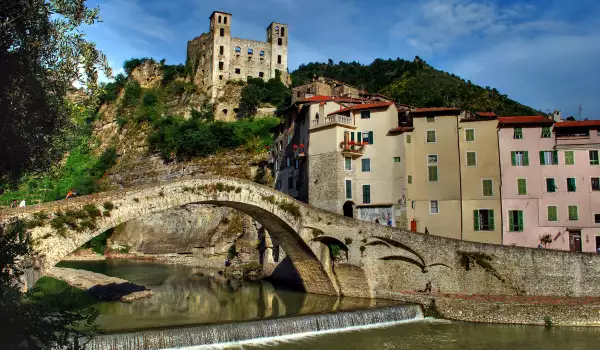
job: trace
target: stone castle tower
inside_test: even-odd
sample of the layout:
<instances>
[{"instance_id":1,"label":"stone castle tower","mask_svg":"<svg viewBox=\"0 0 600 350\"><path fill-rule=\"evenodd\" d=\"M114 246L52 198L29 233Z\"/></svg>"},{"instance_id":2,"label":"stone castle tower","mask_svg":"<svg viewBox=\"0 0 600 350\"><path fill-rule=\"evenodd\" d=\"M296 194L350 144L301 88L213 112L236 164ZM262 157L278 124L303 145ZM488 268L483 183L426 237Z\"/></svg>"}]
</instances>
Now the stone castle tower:
<instances>
[{"instance_id":1,"label":"stone castle tower","mask_svg":"<svg viewBox=\"0 0 600 350\"><path fill-rule=\"evenodd\" d=\"M235 38L231 36L231 26L232 14L224 12L214 11L210 17L210 31L188 42L187 55L187 66L192 75L193 81L209 98L211 102L215 104L217 119L229 120L235 117L235 111L239 104L239 94L232 90L239 89L239 85L227 84L230 80L245 81L250 78L260 78L266 81L276 77L277 71L281 72L281 79L285 84L289 84L288 63L288 26L282 23L272 22L267 29L267 42Z\"/></svg>"}]
</instances>

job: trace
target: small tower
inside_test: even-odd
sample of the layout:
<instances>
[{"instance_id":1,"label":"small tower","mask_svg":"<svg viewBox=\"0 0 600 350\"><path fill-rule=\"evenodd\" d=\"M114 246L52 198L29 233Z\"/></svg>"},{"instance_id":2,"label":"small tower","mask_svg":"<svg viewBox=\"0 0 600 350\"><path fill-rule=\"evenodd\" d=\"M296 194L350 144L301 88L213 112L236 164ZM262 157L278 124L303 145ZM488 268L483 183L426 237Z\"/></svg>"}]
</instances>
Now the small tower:
<instances>
[{"instance_id":1,"label":"small tower","mask_svg":"<svg viewBox=\"0 0 600 350\"><path fill-rule=\"evenodd\" d=\"M288 25L275 22L273 21L267 29L267 40L271 45L271 77L276 78L276 70L280 70L285 75L287 75L288 61Z\"/></svg>"},{"instance_id":2,"label":"small tower","mask_svg":"<svg viewBox=\"0 0 600 350\"><path fill-rule=\"evenodd\" d=\"M213 100L216 98L218 87L225 84L229 77L231 54L230 50L231 42L231 22L232 14L218 11L214 11L210 17L210 31L212 42L212 60L211 77L212 85L211 97Z\"/></svg>"}]
</instances>

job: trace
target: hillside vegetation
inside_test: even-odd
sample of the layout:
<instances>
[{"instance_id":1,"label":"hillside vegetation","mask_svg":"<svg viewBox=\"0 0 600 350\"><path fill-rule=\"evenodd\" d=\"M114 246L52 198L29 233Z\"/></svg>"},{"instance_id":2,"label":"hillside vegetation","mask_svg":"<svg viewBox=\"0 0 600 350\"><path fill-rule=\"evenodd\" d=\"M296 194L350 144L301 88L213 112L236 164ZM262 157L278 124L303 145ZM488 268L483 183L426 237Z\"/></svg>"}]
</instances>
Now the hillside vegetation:
<instances>
[{"instance_id":1,"label":"hillside vegetation","mask_svg":"<svg viewBox=\"0 0 600 350\"><path fill-rule=\"evenodd\" d=\"M292 72L293 85L297 86L310 83L314 75L329 77L366 90L372 93L381 93L394 99L399 103L420 107L458 107L473 111L493 111L500 115L533 115L542 113L530 107L521 104L509 98L494 88L478 86L455 75L437 70L417 57L413 62L401 59L387 60L377 59L367 66L356 62L334 64L331 60L327 63L310 63L299 67L296 71Z\"/></svg>"}]
</instances>

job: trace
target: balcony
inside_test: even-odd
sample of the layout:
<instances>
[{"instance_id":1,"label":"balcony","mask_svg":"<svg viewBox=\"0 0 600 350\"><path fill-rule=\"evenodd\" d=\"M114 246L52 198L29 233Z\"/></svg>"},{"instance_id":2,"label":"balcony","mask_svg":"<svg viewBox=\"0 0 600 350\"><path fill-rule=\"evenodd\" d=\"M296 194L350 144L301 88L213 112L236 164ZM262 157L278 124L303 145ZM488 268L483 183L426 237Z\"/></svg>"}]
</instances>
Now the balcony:
<instances>
[{"instance_id":1,"label":"balcony","mask_svg":"<svg viewBox=\"0 0 600 350\"><path fill-rule=\"evenodd\" d=\"M340 144L341 154L345 157L357 158L363 156L366 149L366 143L362 143L353 141L342 141Z\"/></svg>"},{"instance_id":2,"label":"balcony","mask_svg":"<svg viewBox=\"0 0 600 350\"><path fill-rule=\"evenodd\" d=\"M337 115L332 115L323 117L318 119L312 120L311 129L315 129L324 127L329 126L339 125L348 127L355 128L352 122L352 117L348 116L339 115L335 114Z\"/></svg>"}]
</instances>

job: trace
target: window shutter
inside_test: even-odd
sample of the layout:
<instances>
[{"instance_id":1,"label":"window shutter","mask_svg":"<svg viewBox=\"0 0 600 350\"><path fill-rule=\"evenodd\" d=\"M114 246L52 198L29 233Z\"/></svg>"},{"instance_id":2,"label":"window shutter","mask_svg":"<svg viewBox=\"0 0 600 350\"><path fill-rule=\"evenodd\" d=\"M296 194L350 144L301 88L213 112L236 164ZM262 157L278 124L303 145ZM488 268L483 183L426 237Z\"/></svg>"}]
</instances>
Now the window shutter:
<instances>
[{"instance_id":1,"label":"window shutter","mask_svg":"<svg viewBox=\"0 0 600 350\"><path fill-rule=\"evenodd\" d=\"M489 227L490 231L494 231L495 230L494 219L494 212L493 210L489 210Z\"/></svg>"},{"instance_id":2,"label":"window shutter","mask_svg":"<svg viewBox=\"0 0 600 350\"><path fill-rule=\"evenodd\" d=\"M517 152L513 151L511 153L511 160L512 166L516 166L516 153Z\"/></svg>"},{"instance_id":3,"label":"window shutter","mask_svg":"<svg viewBox=\"0 0 600 350\"><path fill-rule=\"evenodd\" d=\"M545 165L545 162L544 151L539 151L540 161L540 165Z\"/></svg>"},{"instance_id":4,"label":"window shutter","mask_svg":"<svg viewBox=\"0 0 600 350\"><path fill-rule=\"evenodd\" d=\"M521 211L517 211L518 215L518 230L519 232L523 232L524 227L523 226L523 212Z\"/></svg>"},{"instance_id":5,"label":"window shutter","mask_svg":"<svg viewBox=\"0 0 600 350\"><path fill-rule=\"evenodd\" d=\"M474 210L473 213L474 231L479 231L479 214L478 210Z\"/></svg>"},{"instance_id":6,"label":"window shutter","mask_svg":"<svg viewBox=\"0 0 600 350\"><path fill-rule=\"evenodd\" d=\"M525 166L529 166L529 162L528 151L524 151L523 154L523 165Z\"/></svg>"},{"instance_id":7,"label":"window shutter","mask_svg":"<svg viewBox=\"0 0 600 350\"><path fill-rule=\"evenodd\" d=\"M355 134L356 133L352 132L350 134L351 138L351 141L355 141Z\"/></svg>"},{"instance_id":8,"label":"window shutter","mask_svg":"<svg viewBox=\"0 0 600 350\"><path fill-rule=\"evenodd\" d=\"M373 135L373 131L369 131L369 143L372 144L374 143Z\"/></svg>"},{"instance_id":9,"label":"window shutter","mask_svg":"<svg viewBox=\"0 0 600 350\"><path fill-rule=\"evenodd\" d=\"M514 224L513 211L508 211L509 221L509 230L510 232L514 231L513 226L514 228Z\"/></svg>"},{"instance_id":10,"label":"window shutter","mask_svg":"<svg viewBox=\"0 0 600 350\"><path fill-rule=\"evenodd\" d=\"M362 134L363 133L359 132L357 134L357 141L362 143L363 139L362 141Z\"/></svg>"},{"instance_id":11,"label":"window shutter","mask_svg":"<svg viewBox=\"0 0 600 350\"><path fill-rule=\"evenodd\" d=\"M554 150L556 151L553 151L552 156L552 163L553 165L557 165L558 163L558 151Z\"/></svg>"}]
</instances>

